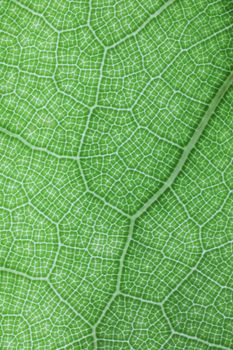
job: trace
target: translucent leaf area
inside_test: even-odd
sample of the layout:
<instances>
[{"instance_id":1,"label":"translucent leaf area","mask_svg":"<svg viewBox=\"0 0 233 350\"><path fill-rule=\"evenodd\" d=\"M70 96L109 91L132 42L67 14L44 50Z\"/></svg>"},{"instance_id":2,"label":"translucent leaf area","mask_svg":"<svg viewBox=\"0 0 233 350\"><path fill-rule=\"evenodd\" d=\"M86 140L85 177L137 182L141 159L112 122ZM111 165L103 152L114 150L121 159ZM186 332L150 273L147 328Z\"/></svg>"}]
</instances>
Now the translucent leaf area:
<instances>
[{"instance_id":1,"label":"translucent leaf area","mask_svg":"<svg viewBox=\"0 0 233 350\"><path fill-rule=\"evenodd\" d=\"M233 0L0 0L0 350L233 350L233 61Z\"/></svg>"}]
</instances>

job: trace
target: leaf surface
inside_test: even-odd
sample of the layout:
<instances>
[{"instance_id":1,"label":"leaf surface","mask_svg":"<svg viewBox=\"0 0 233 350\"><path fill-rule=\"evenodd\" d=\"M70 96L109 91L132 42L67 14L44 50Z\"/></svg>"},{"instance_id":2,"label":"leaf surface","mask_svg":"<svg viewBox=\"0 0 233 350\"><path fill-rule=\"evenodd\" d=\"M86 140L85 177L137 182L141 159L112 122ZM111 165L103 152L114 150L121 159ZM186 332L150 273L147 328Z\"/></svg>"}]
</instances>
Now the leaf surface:
<instances>
[{"instance_id":1,"label":"leaf surface","mask_svg":"<svg viewBox=\"0 0 233 350\"><path fill-rule=\"evenodd\" d=\"M145 0L36 1L24 0L1 0L0 5L0 77L0 325L0 350L7 350L204 350L233 350L233 224L232 209L233 169L233 87L233 4L231 0Z\"/></svg>"}]
</instances>

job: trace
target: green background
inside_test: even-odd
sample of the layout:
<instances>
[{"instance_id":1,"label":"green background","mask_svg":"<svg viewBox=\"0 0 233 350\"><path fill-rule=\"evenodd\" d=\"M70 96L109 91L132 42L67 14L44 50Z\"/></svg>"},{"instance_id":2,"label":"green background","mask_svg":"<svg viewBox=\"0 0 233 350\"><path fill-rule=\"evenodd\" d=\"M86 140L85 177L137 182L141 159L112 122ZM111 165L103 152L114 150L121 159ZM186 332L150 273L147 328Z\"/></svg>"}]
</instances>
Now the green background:
<instances>
[{"instance_id":1,"label":"green background","mask_svg":"<svg viewBox=\"0 0 233 350\"><path fill-rule=\"evenodd\" d=\"M232 0L79 0L75 1L61 0L0 0L0 350L204 350L233 350L233 220L232 211L233 169L232 165L233 153L233 4Z\"/></svg>"}]
</instances>

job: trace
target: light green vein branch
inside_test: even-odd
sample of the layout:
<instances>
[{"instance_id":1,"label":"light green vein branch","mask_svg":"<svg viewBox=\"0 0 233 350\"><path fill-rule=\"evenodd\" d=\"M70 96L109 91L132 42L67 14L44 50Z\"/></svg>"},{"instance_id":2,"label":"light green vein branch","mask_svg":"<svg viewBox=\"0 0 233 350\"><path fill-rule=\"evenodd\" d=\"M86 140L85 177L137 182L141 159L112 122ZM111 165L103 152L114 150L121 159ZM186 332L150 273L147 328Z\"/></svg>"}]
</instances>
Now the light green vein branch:
<instances>
[{"instance_id":1,"label":"light green vein branch","mask_svg":"<svg viewBox=\"0 0 233 350\"><path fill-rule=\"evenodd\" d=\"M147 18L145 22L141 24L141 26L136 29L136 30L129 34L124 37L112 45L111 46L107 46L108 49L110 49L114 48L124 42L128 39L134 36L135 36L143 30L153 19L157 17L171 5L177 0L169 0L167 1L166 1L164 5L163 5L156 11Z\"/></svg>"},{"instance_id":2,"label":"light green vein branch","mask_svg":"<svg viewBox=\"0 0 233 350\"><path fill-rule=\"evenodd\" d=\"M183 168L191 152L196 145L211 117L214 113L221 100L233 82L233 71L230 74L221 86L212 100L209 106L202 119L190 140L186 146L185 146L181 156L176 166L171 174L167 180L159 190L133 215L134 220L135 219L142 215L153 203L157 201L160 196L172 185Z\"/></svg>"},{"instance_id":3,"label":"light green vein branch","mask_svg":"<svg viewBox=\"0 0 233 350\"><path fill-rule=\"evenodd\" d=\"M61 155L49 150L49 149L37 146L34 145L29 142L23 137L3 127L0 127L0 134L1 132L6 135L7 135L12 138L16 139L22 143L33 151L37 151L45 153L50 156L52 156L58 159L66 159L77 160L77 156Z\"/></svg>"}]
</instances>

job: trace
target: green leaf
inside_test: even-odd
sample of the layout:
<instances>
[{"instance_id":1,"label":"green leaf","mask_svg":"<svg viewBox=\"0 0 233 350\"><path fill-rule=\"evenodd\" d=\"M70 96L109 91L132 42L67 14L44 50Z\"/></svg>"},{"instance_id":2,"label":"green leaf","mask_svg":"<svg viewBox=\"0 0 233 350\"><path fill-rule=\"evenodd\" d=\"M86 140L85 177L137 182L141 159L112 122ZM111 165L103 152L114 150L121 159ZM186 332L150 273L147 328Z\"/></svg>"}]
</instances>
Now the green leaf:
<instances>
[{"instance_id":1,"label":"green leaf","mask_svg":"<svg viewBox=\"0 0 233 350\"><path fill-rule=\"evenodd\" d=\"M233 0L51 0L0 0L0 7L0 278L0 350L8 350L233 350L233 345L233 169L232 165L233 153Z\"/></svg>"}]
</instances>

